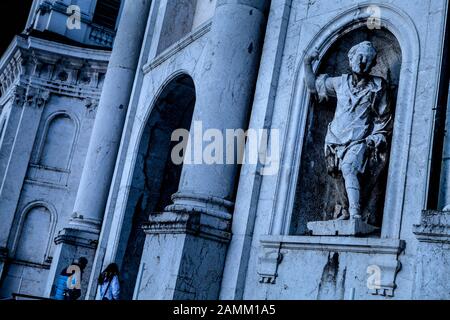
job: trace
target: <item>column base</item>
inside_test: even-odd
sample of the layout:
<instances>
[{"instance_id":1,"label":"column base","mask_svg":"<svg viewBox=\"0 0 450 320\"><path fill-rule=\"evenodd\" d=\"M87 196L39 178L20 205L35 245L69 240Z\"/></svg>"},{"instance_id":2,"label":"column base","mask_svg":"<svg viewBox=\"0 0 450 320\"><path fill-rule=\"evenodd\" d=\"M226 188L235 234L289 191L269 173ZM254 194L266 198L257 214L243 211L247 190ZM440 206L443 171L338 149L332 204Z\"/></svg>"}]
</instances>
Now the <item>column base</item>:
<instances>
[{"instance_id":1,"label":"column base","mask_svg":"<svg viewBox=\"0 0 450 320\"><path fill-rule=\"evenodd\" d=\"M83 217L83 215L79 215L76 213L74 213L69 223L70 228L80 230L82 230L87 232L91 232L99 234L101 229L101 223L103 223L99 220L87 218Z\"/></svg>"},{"instance_id":2,"label":"column base","mask_svg":"<svg viewBox=\"0 0 450 320\"><path fill-rule=\"evenodd\" d=\"M195 211L187 212L187 208L183 210L153 214L150 215L149 222L143 227L146 234L146 239L138 277L136 284L134 299L193 300L218 299L225 259L226 251L231 235L231 218L220 217L204 212Z\"/></svg>"},{"instance_id":3,"label":"column base","mask_svg":"<svg viewBox=\"0 0 450 320\"><path fill-rule=\"evenodd\" d=\"M50 270L45 295L50 298L54 293L54 286L56 278L64 269L71 265L74 260L84 256L88 260L88 264L83 272L82 277L81 288L82 294L79 300L82 300L85 296L90 276L92 266L98 242L99 233L95 231L82 230L74 228L65 228L60 231L55 239L56 246L52 263Z\"/></svg>"}]
</instances>

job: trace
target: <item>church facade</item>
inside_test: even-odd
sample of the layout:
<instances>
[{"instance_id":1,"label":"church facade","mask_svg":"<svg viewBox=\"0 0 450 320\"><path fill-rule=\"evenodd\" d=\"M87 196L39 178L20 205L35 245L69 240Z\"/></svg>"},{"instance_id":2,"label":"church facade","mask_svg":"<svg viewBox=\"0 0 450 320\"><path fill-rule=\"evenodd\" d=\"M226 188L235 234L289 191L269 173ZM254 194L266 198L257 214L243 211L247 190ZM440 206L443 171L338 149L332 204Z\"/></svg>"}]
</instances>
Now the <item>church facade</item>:
<instances>
[{"instance_id":1,"label":"church facade","mask_svg":"<svg viewBox=\"0 0 450 320\"><path fill-rule=\"evenodd\" d=\"M450 139L447 135L449 122L449 2L445 0L408 1L248 0L34 0L24 31L13 40L0 61L0 299L22 294L38 297L53 297L58 274L82 256L89 261L81 276L82 299L99 299L98 276L111 262L119 265L122 300L170 299L305 299L318 300L450 299ZM372 126L389 123L389 129L383 128L383 145L369 139L363 156L357 177L360 206L356 211L344 164L334 163L335 172L330 172L330 149L323 149L340 104L354 106L371 105L371 111L390 106ZM357 68L366 67L375 84L362 94L352 89L365 84L368 74L358 73ZM353 145L334 149L334 161L344 163ZM348 79L346 90L334 86L322 74L334 79ZM347 129L354 133L361 129L349 121ZM307 81L317 75L319 80L311 86Z\"/></svg>"}]
</instances>

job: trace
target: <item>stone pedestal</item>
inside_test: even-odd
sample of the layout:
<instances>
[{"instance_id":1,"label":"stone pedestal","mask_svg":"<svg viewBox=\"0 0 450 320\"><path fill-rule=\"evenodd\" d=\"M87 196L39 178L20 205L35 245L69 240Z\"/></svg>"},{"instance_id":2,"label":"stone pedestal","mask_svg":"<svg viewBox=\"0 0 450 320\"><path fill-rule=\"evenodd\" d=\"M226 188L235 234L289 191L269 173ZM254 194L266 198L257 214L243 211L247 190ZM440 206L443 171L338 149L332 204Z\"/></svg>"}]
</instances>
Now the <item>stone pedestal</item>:
<instances>
[{"instance_id":1,"label":"stone pedestal","mask_svg":"<svg viewBox=\"0 0 450 320\"><path fill-rule=\"evenodd\" d=\"M350 219L348 220L335 220L325 221L309 222L307 225L308 229L312 232L312 235L319 236L361 236L370 234L375 232L379 229L366 223L361 219Z\"/></svg>"},{"instance_id":2,"label":"stone pedestal","mask_svg":"<svg viewBox=\"0 0 450 320\"><path fill-rule=\"evenodd\" d=\"M194 300L217 299L219 293L227 245L231 237L230 230L231 214L227 217L216 216L198 212L185 212L180 211L151 214L148 224L143 228L147 235L136 285L134 299L143 300Z\"/></svg>"},{"instance_id":3,"label":"stone pedestal","mask_svg":"<svg viewBox=\"0 0 450 320\"><path fill-rule=\"evenodd\" d=\"M55 279L61 272L65 268L71 265L74 259L84 257L88 260L88 264L83 272L82 277L81 289L82 293L80 300L85 296L94 257L97 246L99 234L95 232L70 228L66 228L61 230L55 240L56 245L54 253L53 262L50 269L45 292L45 296L49 297L53 294Z\"/></svg>"}]
</instances>

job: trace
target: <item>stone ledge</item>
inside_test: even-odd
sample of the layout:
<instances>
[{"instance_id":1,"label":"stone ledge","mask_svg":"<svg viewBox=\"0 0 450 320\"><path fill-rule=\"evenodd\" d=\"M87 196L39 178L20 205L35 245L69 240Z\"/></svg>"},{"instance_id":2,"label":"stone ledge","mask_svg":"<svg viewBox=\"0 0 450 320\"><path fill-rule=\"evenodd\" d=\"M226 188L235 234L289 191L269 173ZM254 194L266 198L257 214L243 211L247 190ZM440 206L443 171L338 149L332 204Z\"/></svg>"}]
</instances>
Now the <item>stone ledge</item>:
<instances>
[{"instance_id":1,"label":"stone ledge","mask_svg":"<svg viewBox=\"0 0 450 320\"><path fill-rule=\"evenodd\" d=\"M322 221L308 222L307 226L314 236L362 236L371 234L380 229L368 224L361 219L350 219L348 220L336 220Z\"/></svg>"},{"instance_id":2,"label":"stone ledge","mask_svg":"<svg viewBox=\"0 0 450 320\"><path fill-rule=\"evenodd\" d=\"M267 235L260 238L261 243L258 268L257 272L261 283L270 284L275 284L279 273L279 265L282 263L283 257L293 251L302 250L307 250L321 252L325 251L330 252L342 252L364 254L371 255L370 263L377 266L381 272L382 276L378 283L371 288L368 293L374 295L393 297L395 289L397 288L396 281L397 274L401 269L401 264L398 257L405 247L405 241L398 239L362 238L347 237L315 236L273 236Z\"/></svg>"},{"instance_id":3,"label":"stone ledge","mask_svg":"<svg viewBox=\"0 0 450 320\"><path fill-rule=\"evenodd\" d=\"M366 238L344 237L322 236L272 236L268 235L261 237L261 241L262 247L269 248L278 248L292 250L310 250L321 251L344 252L352 252L366 254L388 254L397 255L401 253L405 246L405 241L398 239Z\"/></svg>"}]
</instances>

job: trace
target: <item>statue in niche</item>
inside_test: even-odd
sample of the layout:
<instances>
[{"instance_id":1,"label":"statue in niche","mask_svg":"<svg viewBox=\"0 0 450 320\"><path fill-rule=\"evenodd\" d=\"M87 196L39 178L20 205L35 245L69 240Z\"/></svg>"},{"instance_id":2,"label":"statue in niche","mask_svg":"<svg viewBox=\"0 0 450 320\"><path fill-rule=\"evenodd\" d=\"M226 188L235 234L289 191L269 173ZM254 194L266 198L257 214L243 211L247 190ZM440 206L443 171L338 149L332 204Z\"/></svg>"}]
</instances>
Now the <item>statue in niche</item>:
<instances>
[{"instance_id":1,"label":"statue in niche","mask_svg":"<svg viewBox=\"0 0 450 320\"><path fill-rule=\"evenodd\" d=\"M377 51L371 42L364 41L351 48L348 54L349 62L352 72L338 77L332 77L325 74L317 76L313 70L312 63L320 57L317 51L307 55L304 61L305 71L305 80L308 90L321 101L334 97L338 100L333 120L329 123L325 140L325 154L327 173L334 178L338 199L334 211L334 220L368 220L368 216L363 216L362 203L366 208L370 206L371 191L376 184L378 177L386 165L388 154L388 143L392 130L392 113L390 109L389 88L387 81L383 78L371 75L372 68L376 65Z\"/></svg>"}]
</instances>

